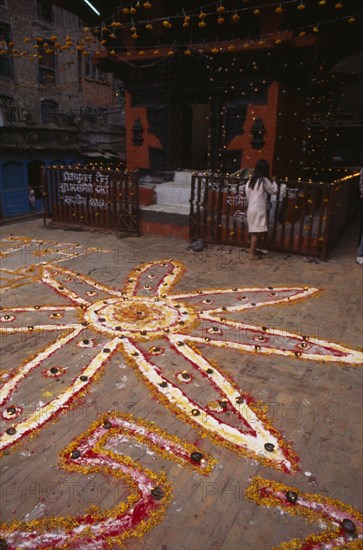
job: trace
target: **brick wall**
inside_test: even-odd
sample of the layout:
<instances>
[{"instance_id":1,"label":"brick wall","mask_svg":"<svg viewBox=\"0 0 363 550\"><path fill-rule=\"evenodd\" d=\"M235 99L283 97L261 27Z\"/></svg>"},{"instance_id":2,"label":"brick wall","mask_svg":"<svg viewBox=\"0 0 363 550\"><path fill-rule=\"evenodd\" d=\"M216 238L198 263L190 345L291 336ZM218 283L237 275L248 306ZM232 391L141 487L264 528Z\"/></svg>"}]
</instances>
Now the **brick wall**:
<instances>
[{"instance_id":1,"label":"brick wall","mask_svg":"<svg viewBox=\"0 0 363 550\"><path fill-rule=\"evenodd\" d=\"M109 108L113 103L113 91L111 87L109 82L106 83L94 81L86 78L81 78L81 84L82 96L84 98L82 102L84 106L88 106L92 108L100 107Z\"/></svg>"},{"instance_id":2,"label":"brick wall","mask_svg":"<svg viewBox=\"0 0 363 550\"><path fill-rule=\"evenodd\" d=\"M59 106L59 111L70 111L70 104L73 109L79 109L82 103L79 90L77 55L74 50L64 50L56 55L56 70L57 76L55 84L41 85L38 81L38 59L31 60L28 55L20 57L11 57L13 68L13 79L3 77L0 82L0 93L10 95L23 108L30 112L35 122L40 122L40 103L43 99L57 102ZM67 34L76 40L79 35L78 17L54 6L54 25L42 20L37 20L36 13L36 0L10 0L5 7L0 9L0 21L10 24L12 37L16 49L25 50L29 54L33 54L37 51L33 48L37 36L48 38L54 34L58 36L60 42L64 42ZM24 43L24 37L32 39L30 43Z\"/></svg>"},{"instance_id":3,"label":"brick wall","mask_svg":"<svg viewBox=\"0 0 363 550\"><path fill-rule=\"evenodd\" d=\"M60 112L79 111L82 106L101 106L109 108L114 100L110 76L107 84L84 78L80 74L80 67L83 63L82 54L79 54L75 46L80 39L79 20L76 15L54 5L54 24L36 18L36 0L8 0L5 7L0 6L0 22L10 24L12 39L15 44L14 49L25 50L29 55L10 58L13 69L13 78L4 77L0 78L0 93L12 97L17 105L31 113L34 122L40 123L40 105L42 100L50 100L57 103ZM74 43L70 50L58 50L56 54L56 82L43 85L38 82L38 58L31 59L30 54L36 53L35 45L37 36L49 39L52 35L56 35L60 43L64 44L66 37L70 36ZM98 44L95 38L93 42L87 42L86 47L90 50L98 50ZM30 38L30 43L24 43L24 38Z\"/></svg>"}]
</instances>

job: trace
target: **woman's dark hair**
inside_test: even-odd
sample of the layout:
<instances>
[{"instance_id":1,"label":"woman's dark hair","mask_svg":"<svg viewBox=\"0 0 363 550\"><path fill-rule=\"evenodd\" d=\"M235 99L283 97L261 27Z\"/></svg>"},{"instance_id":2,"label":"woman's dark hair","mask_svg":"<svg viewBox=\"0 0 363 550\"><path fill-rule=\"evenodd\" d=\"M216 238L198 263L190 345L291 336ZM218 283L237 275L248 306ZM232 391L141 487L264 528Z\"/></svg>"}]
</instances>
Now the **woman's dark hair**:
<instances>
[{"instance_id":1,"label":"woman's dark hair","mask_svg":"<svg viewBox=\"0 0 363 550\"><path fill-rule=\"evenodd\" d=\"M263 177L270 179L269 168L269 162L263 159L259 159L261 160L258 160L255 166L253 174L250 179L249 186L250 188L254 189L256 182L258 182L258 187L262 181Z\"/></svg>"}]
</instances>

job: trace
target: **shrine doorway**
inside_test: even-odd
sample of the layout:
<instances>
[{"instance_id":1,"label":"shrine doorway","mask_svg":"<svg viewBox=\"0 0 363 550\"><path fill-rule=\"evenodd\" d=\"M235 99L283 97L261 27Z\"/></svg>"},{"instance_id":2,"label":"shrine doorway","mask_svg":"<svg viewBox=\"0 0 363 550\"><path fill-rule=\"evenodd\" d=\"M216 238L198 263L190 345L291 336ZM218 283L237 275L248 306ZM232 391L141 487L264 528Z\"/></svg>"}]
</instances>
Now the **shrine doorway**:
<instances>
[{"instance_id":1,"label":"shrine doorway","mask_svg":"<svg viewBox=\"0 0 363 550\"><path fill-rule=\"evenodd\" d=\"M171 138L169 142L168 160L170 169L179 170L206 170L208 166L209 138L209 129L210 107L209 102L179 102L172 103L170 110L171 112L169 134Z\"/></svg>"},{"instance_id":2,"label":"shrine doorway","mask_svg":"<svg viewBox=\"0 0 363 550\"><path fill-rule=\"evenodd\" d=\"M190 166L187 168L198 170L206 170L208 167L208 155L210 147L209 140L210 142L210 131L209 127L210 113L210 107L209 103L196 103L191 106L192 115L191 134L189 142L189 146L191 150L190 157Z\"/></svg>"}]
</instances>

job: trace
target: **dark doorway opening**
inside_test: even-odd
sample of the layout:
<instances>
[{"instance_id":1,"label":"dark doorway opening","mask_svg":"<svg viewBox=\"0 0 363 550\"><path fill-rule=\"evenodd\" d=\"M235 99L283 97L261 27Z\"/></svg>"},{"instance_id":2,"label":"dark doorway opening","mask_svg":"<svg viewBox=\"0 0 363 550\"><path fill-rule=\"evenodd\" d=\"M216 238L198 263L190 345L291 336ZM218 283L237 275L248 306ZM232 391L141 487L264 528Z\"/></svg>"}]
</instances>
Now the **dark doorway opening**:
<instances>
[{"instance_id":1,"label":"dark doorway opening","mask_svg":"<svg viewBox=\"0 0 363 550\"><path fill-rule=\"evenodd\" d=\"M38 161L33 161L28 164L27 168L28 190L29 194L33 188L34 189L35 197L35 205L31 204L29 199L29 206L32 212L43 210L43 200L42 179L41 172L42 162Z\"/></svg>"},{"instance_id":2,"label":"dark doorway opening","mask_svg":"<svg viewBox=\"0 0 363 550\"><path fill-rule=\"evenodd\" d=\"M182 141L182 164L181 168L191 170L204 170L208 169L209 137L210 106L208 102L201 102L184 105L182 123L182 131L179 135ZM174 130L174 136L178 135Z\"/></svg>"},{"instance_id":3,"label":"dark doorway opening","mask_svg":"<svg viewBox=\"0 0 363 550\"><path fill-rule=\"evenodd\" d=\"M27 176L28 174L28 186L31 186L34 190L36 199L42 199L42 194L41 173L41 169L42 163L39 161L33 161L28 164Z\"/></svg>"}]
</instances>

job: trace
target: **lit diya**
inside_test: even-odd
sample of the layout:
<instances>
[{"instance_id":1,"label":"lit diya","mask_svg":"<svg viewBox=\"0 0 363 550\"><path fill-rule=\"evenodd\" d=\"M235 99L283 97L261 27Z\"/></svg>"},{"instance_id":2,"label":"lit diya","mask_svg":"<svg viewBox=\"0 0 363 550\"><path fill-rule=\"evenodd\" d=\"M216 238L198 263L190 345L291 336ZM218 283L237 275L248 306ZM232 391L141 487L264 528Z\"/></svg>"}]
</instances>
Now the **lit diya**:
<instances>
[{"instance_id":1,"label":"lit diya","mask_svg":"<svg viewBox=\"0 0 363 550\"><path fill-rule=\"evenodd\" d=\"M189 383L192 381L192 377L187 371L183 371L176 374L176 377L180 382L185 383Z\"/></svg>"}]
</instances>

